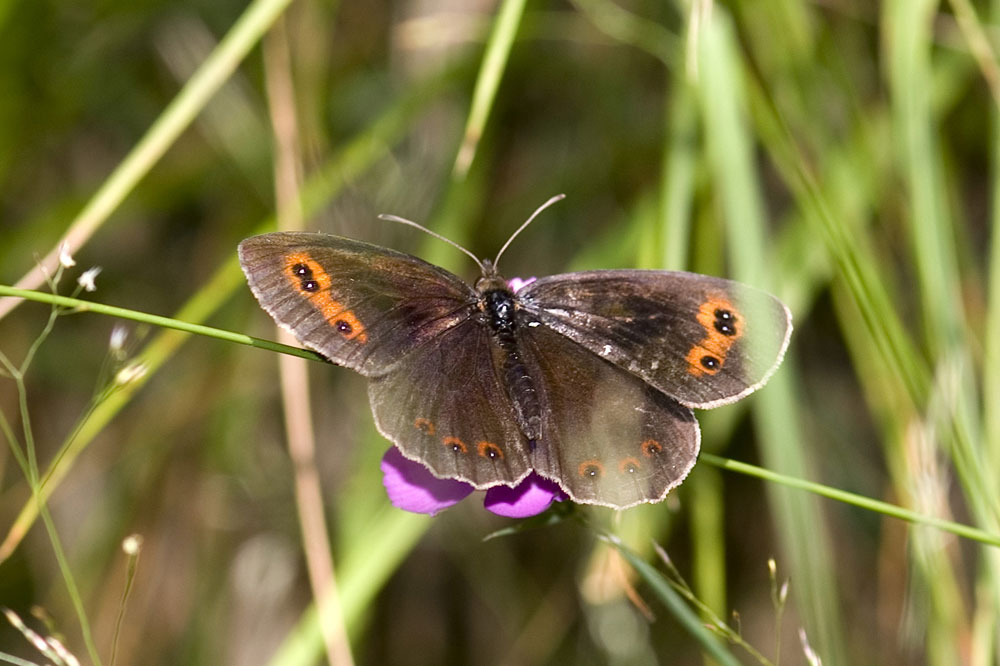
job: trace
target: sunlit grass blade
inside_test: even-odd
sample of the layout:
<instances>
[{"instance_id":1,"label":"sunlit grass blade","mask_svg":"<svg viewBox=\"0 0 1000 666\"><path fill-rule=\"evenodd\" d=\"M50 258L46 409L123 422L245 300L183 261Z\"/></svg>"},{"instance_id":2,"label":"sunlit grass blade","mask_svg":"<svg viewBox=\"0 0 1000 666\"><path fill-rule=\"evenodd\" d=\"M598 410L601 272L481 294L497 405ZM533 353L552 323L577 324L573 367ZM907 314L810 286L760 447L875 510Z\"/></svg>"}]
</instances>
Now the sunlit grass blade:
<instances>
[{"instance_id":1,"label":"sunlit grass blade","mask_svg":"<svg viewBox=\"0 0 1000 666\"><path fill-rule=\"evenodd\" d=\"M1000 111L995 108L990 116L990 170L989 187L991 194L989 219L990 229L990 251L988 255L986 309L984 320L982 384L982 407L984 455L986 469L1000 470L1000 410L994 406L1000 405L1000 335L990 334L1000 330L1000 139ZM996 628L1000 623L1000 604L992 590L977 591L977 600L973 626L976 663L985 663L1000 650L1000 638ZM1000 572L1000 553L991 555L993 569ZM1000 16L1000 3L994 2L992 12L994 20ZM994 475L994 493L1000 480Z\"/></svg>"},{"instance_id":2,"label":"sunlit grass blade","mask_svg":"<svg viewBox=\"0 0 1000 666\"><path fill-rule=\"evenodd\" d=\"M503 0L486 46L486 50L473 93L472 103L463 135L463 139L454 163L453 176L457 181L464 179L474 159L507 64L514 41L520 27L527 0Z\"/></svg>"},{"instance_id":3,"label":"sunlit grass blade","mask_svg":"<svg viewBox=\"0 0 1000 666\"><path fill-rule=\"evenodd\" d=\"M697 162L699 156L696 139L699 119L695 91L678 72L674 72L672 84L668 88L669 96L665 101L665 141L660 188L660 221L661 238L658 244L662 258L658 268L670 270L684 270L688 268L687 257L690 245L690 233Z\"/></svg>"},{"instance_id":4,"label":"sunlit grass blade","mask_svg":"<svg viewBox=\"0 0 1000 666\"><path fill-rule=\"evenodd\" d=\"M955 14L956 19L966 41L970 52L976 60L982 75L989 86L995 105L1000 107L1000 65L997 60L997 55L990 41L987 28L983 24L970 0L949 0Z\"/></svg>"},{"instance_id":5,"label":"sunlit grass blade","mask_svg":"<svg viewBox=\"0 0 1000 666\"><path fill-rule=\"evenodd\" d=\"M986 471L980 430L974 405L979 403L968 345L968 325L961 296L963 282L959 274L954 224L946 204L949 197L943 160L938 157L935 109L931 105L934 73L931 64L936 2L893 2L886 5L885 13L890 33L888 62L899 156L908 189L910 207L905 218L912 239L914 263L919 280L920 303L935 380L928 402L927 424L920 427L933 429L930 437L941 436L952 459L968 503L979 524L990 530L1000 524L1000 509L994 470ZM954 575L940 575L951 565L934 539L917 550L934 605L935 620L929 623L927 641L933 652L941 656L959 649L956 636L967 630L968 617ZM1000 599L1000 573L988 557L979 573L987 587L993 590L994 606ZM943 469L938 484L947 487ZM918 547L924 535L917 534Z\"/></svg>"},{"instance_id":6,"label":"sunlit grass blade","mask_svg":"<svg viewBox=\"0 0 1000 666\"><path fill-rule=\"evenodd\" d=\"M72 222L63 237L71 253L75 253L107 219L139 182L159 160L228 78L250 50L292 0L254 0L219 45L171 103L164 110L145 135L119 164ZM33 269L17 282L17 287L33 289L41 285L47 273L53 273L58 263L60 249L57 245ZM19 301L9 300L0 301L0 320L4 317Z\"/></svg>"},{"instance_id":7,"label":"sunlit grass blade","mask_svg":"<svg viewBox=\"0 0 1000 666\"><path fill-rule=\"evenodd\" d=\"M587 16L594 27L616 40L636 47L659 59L665 64L673 66L674 72L680 72L679 62L680 42L676 35L657 23L644 18L623 8L619 4L605 0L574 0L574 5Z\"/></svg>"},{"instance_id":8,"label":"sunlit grass blade","mask_svg":"<svg viewBox=\"0 0 1000 666\"><path fill-rule=\"evenodd\" d=\"M736 278L767 289L778 277L769 274L764 212L747 123L741 112L746 106L739 62L735 56L732 29L727 16L717 9L700 35L698 82L708 150L708 161L719 190L733 274ZM834 664L845 663L842 623L831 555L831 541L816 500L796 498L786 490L770 487L769 492L774 521L783 543L783 557L789 564L797 583L794 593L810 636L815 636L821 653ZM799 426L794 386L796 367L793 354L787 354L782 369L754 399L758 441L762 457L769 468L795 476L810 477L807 446Z\"/></svg>"},{"instance_id":9,"label":"sunlit grass blade","mask_svg":"<svg viewBox=\"0 0 1000 666\"><path fill-rule=\"evenodd\" d=\"M285 426L286 446L293 464L295 496L303 551L305 555L313 602L316 606L327 659L331 666L354 666L354 658L344 623L339 597L335 560L332 551L322 489L321 475L317 467L316 424L313 417L311 393L306 360L280 355L278 361ZM278 226L281 231L303 231L304 222L300 202L303 161L298 120L299 113L293 80L288 29L285 20L279 20L264 42L268 104L275 149L273 169L275 196L279 213ZM294 335L279 329L279 339L294 344Z\"/></svg>"}]
</instances>

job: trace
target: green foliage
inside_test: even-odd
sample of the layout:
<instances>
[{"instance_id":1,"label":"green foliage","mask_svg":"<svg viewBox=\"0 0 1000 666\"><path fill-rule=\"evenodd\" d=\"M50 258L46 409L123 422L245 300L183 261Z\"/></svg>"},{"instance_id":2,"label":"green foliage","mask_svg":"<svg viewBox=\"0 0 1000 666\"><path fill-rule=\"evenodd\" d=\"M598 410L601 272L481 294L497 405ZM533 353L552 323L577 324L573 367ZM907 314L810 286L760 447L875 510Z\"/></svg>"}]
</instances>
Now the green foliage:
<instances>
[{"instance_id":1,"label":"green foliage","mask_svg":"<svg viewBox=\"0 0 1000 666\"><path fill-rule=\"evenodd\" d=\"M995 25L1000 5L908 0L862 3L577 0L568 6L510 1L447 13L430 3L214 2L94 3L0 3L0 284L0 302L0 605L14 610L0 630L0 662L30 663L44 658L26 639L28 627L93 663L310 665L323 657L321 618L344 626L357 663L467 664L819 663L1000 664L1000 262L996 108L1000 95ZM485 512L474 497L433 519L395 511L381 492L378 459L388 445L373 429L362 378L310 362L316 459L337 580L337 614L316 611L305 546L316 533L303 516L301 465L286 449L277 369L273 329L245 288L234 254L238 240L300 215L306 226L408 250L471 277L475 268L452 248L376 218L386 212L414 219L490 258L529 212L560 191L569 195L519 236L504 258L504 273L526 277L582 268L661 267L726 275L773 291L792 307L797 329L785 363L766 388L739 404L700 414L705 454L688 481L662 504L621 513L568 506L515 526ZM93 294L73 282L92 265L102 266ZM60 239L67 240L78 265L59 267ZM141 534L142 556L119 549L130 534ZM290 193L274 184L295 171L302 179ZM129 342L107 340L125 322Z\"/></svg>"}]
</instances>

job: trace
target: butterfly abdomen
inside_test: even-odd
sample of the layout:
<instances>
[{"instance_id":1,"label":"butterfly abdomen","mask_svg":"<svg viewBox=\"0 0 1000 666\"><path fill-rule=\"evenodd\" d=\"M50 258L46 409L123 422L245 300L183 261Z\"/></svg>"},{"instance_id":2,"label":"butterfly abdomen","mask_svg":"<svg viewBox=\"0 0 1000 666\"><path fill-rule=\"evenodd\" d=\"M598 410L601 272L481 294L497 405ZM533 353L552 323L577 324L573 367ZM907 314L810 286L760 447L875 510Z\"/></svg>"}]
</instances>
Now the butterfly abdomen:
<instances>
[{"instance_id":1,"label":"butterfly abdomen","mask_svg":"<svg viewBox=\"0 0 1000 666\"><path fill-rule=\"evenodd\" d=\"M520 429L528 440L538 440L541 433L541 407L534 381L523 362L521 352L517 341L514 298L510 291L503 289L497 289L483 293L483 308L487 316L490 330L496 343L502 352L503 375L505 387L514 407Z\"/></svg>"}]
</instances>

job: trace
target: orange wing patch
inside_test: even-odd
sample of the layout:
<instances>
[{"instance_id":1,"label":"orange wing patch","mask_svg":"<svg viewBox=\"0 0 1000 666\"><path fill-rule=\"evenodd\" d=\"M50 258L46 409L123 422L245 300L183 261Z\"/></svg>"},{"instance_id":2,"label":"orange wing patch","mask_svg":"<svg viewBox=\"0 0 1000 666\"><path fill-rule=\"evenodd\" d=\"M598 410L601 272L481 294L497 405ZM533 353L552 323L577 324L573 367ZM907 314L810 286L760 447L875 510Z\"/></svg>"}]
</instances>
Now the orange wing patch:
<instances>
[{"instance_id":1,"label":"orange wing patch","mask_svg":"<svg viewBox=\"0 0 1000 666\"><path fill-rule=\"evenodd\" d=\"M286 255L284 272L299 292L306 296L327 322L339 332L344 339L364 343L368 340L365 327L355 313L333 298L329 292L333 281L323 268L304 251Z\"/></svg>"},{"instance_id":2,"label":"orange wing patch","mask_svg":"<svg viewBox=\"0 0 1000 666\"><path fill-rule=\"evenodd\" d=\"M442 439L442 444L447 447L451 448L454 453L467 453L467 445L459 438L452 436L447 436ZM482 442L481 446L488 443Z\"/></svg>"},{"instance_id":3,"label":"orange wing patch","mask_svg":"<svg viewBox=\"0 0 1000 666\"><path fill-rule=\"evenodd\" d=\"M580 477L588 479L598 479L604 475L604 466L600 461L591 459L583 462L578 466L578 473Z\"/></svg>"},{"instance_id":4,"label":"orange wing patch","mask_svg":"<svg viewBox=\"0 0 1000 666\"><path fill-rule=\"evenodd\" d=\"M688 372L696 377L717 374L724 366L727 354L735 341L744 334L744 320L724 293L712 293L700 306L696 318L705 330L706 336L690 349L687 355Z\"/></svg>"},{"instance_id":5,"label":"orange wing patch","mask_svg":"<svg viewBox=\"0 0 1000 666\"><path fill-rule=\"evenodd\" d=\"M634 474L638 472L641 466L639 460L634 457L627 457L620 460L618 464L619 471L623 474Z\"/></svg>"},{"instance_id":6,"label":"orange wing patch","mask_svg":"<svg viewBox=\"0 0 1000 666\"><path fill-rule=\"evenodd\" d=\"M482 457L494 460L502 460L504 456L503 452L497 444L485 441L481 441L477 443L477 452Z\"/></svg>"}]
</instances>

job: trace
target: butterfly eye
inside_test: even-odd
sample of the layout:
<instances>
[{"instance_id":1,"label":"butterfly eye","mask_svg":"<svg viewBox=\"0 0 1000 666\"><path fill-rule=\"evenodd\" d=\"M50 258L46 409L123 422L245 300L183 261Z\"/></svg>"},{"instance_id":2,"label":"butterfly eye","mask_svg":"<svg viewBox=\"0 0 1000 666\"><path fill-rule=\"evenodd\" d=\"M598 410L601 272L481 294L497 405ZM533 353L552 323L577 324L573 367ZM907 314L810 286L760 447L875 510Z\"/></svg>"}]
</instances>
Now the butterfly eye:
<instances>
[{"instance_id":1,"label":"butterfly eye","mask_svg":"<svg viewBox=\"0 0 1000 666\"><path fill-rule=\"evenodd\" d=\"M296 264L291 268L294 274L300 277L312 277L312 272L306 264L298 263L300 264Z\"/></svg>"},{"instance_id":2,"label":"butterfly eye","mask_svg":"<svg viewBox=\"0 0 1000 666\"><path fill-rule=\"evenodd\" d=\"M319 289L319 285L317 281L310 279L302 281L301 286L302 290L308 292L314 292Z\"/></svg>"}]
</instances>

